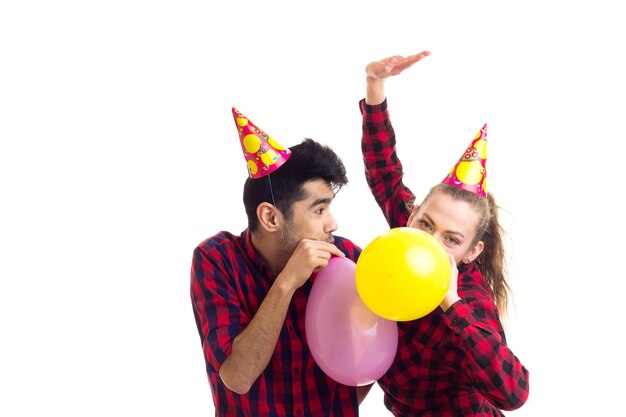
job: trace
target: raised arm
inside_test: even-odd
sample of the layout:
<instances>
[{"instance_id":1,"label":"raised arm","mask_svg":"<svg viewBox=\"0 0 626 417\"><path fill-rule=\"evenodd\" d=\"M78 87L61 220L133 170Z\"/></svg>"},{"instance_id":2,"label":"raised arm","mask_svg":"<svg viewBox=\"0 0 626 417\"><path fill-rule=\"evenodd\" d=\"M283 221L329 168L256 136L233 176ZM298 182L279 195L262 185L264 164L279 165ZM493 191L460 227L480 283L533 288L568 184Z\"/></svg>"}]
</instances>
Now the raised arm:
<instances>
[{"instance_id":1,"label":"raised arm","mask_svg":"<svg viewBox=\"0 0 626 417\"><path fill-rule=\"evenodd\" d=\"M397 156L395 134L388 114L384 86L385 79L399 74L429 54L428 50L420 53L406 57L394 56L377 61L370 62L366 67L366 98L361 100L360 107L363 118L363 124L362 149L366 178L371 191L384 214L390 227L397 227L406 226L413 207L414 196L410 189L403 184L403 167Z\"/></svg>"}]
</instances>

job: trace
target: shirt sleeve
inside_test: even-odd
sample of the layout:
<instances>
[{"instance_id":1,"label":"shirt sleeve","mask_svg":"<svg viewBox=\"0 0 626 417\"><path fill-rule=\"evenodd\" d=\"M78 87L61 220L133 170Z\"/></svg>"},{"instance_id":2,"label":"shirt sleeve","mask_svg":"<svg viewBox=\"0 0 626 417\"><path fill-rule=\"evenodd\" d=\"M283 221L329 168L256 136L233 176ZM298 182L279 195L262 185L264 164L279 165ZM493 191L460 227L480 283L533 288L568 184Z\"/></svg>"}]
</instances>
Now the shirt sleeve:
<instances>
[{"instance_id":1,"label":"shirt sleeve","mask_svg":"<svg viewBox=\"0 0 626 417\"><path fill-rule=\"evenodd\" d=\"M221 255L203 247L197 247L194 251L191 272L191 296L195 319L202 342L203 350L208 369L217 372L231 351L234 338L240 333L250 320L245 314L237 294L236 288Z\"/></svg>"},{"instance_id":2,"label":"shirt sleeve","mask_svg":"<svg viewBox=\"0 0 626 417\"><path fill-rule=\"evenodd\" d=\"M346 257L356 263L359 257L362 250L361 248L348 239L340 236L335 236L335 244L339 250L343 252Z\"/></svg>"},{"instance_id":3,"label":"shirt sleeve","mask_svg":"<svg viewBox=\"0 0 626 417\"><path fill-rule=\"evenodd\" d=\"M412 211L415 197L411 190L403 184L403 167L396 153L396 144L395 133L392 126L387 108L387 100L378 105L368 105L363 98L359 103L362 116L362 141L361 145L367 183L375 199L382 210L388 223L391 228L405 226Z\"/></svg>"},{"instance_id":4,"label":"shirt sleeve","mask_svg":"<svg viewBox=\"0 0 626 417\"><path fill-rule=\"evenodd\" d=\"M463 299L453 304L445 313L444 319L453 332L457 334L462 344L461 348L469 357L468 363L470 374L474 378L474 383L482 395L495 406L504 410L513 410L523 406L529 394L529 375L527 370L508 347L498 313L491 294L485 287L474 285L464 288L465 293Z\"/></svg>"}]
</instances>

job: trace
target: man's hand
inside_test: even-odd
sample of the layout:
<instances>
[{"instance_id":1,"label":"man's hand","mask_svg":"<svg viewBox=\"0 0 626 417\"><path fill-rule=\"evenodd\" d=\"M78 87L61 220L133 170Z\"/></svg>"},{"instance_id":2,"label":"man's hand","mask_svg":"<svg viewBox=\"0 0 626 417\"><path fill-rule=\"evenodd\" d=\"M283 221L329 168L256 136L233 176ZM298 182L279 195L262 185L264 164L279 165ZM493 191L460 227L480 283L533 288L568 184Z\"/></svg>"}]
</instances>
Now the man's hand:
<instances>
[{"instance_id":1,"label":"man's hand","mask_svg":"<svg viewBox=\"0 0 626 417\"><path fill-rule=\"evenodd\" d=\"M318 270L327 266L329 260L333 255L341 257L346 257L334 244L327 242L307 239L303 239L299 243L291 257L280 274L276 279L281 281L292 291L294 291L306 282L313 272L317 272Z\"/></svg>"}]
</instances>

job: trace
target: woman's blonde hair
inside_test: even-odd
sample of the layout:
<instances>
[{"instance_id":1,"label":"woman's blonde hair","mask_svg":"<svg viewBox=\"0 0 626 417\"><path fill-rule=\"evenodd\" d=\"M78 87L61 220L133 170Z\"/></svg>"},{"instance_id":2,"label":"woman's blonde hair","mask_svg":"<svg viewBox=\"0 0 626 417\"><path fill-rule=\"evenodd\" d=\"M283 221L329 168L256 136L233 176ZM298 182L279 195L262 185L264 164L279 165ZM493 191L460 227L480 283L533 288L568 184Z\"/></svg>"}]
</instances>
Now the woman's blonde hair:
<instances>
[{"instance_id":1,"label":"woman's blonde hair","mask_svg":"<svg viewBox=\"0 0 626 417\"><path fill-rule=\"evenodd\" d=\"M442 192L457 200L464 201L475 207L480 216L476 231L476 235L471 245L472 246L482 240L484 244L484 249L474 261L478 267L485 280L493 291L495 303L499 310L501 315L507 316L508 301L511 290L506 278L506 262L504 246L504 231L499 222L498 207L492 194L487 192L487 198L471 192L445 183L440 183L432 187L425 199L425 203L433 193Z\"/></svg>"}]
</instances>

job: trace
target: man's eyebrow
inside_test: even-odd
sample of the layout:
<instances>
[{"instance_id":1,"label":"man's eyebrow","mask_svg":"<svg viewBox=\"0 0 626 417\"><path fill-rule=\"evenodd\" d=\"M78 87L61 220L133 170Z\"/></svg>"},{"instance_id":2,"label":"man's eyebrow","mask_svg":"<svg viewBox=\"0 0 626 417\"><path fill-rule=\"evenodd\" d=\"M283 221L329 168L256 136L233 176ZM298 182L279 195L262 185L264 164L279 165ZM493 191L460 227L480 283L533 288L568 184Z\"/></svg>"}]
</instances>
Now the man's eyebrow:
<instances>
[{"instance_id":1,"label":"man's eyebrow","mask_svg":"<svg viewBox=\"0 0 626 417\"><path fill-rule=\"evenodd\" d=\"M333 198L319 198L310 204L309 208L312 208L318 205L323 204L329 204L332 202Z\"/></svg>"}]
</instances>

